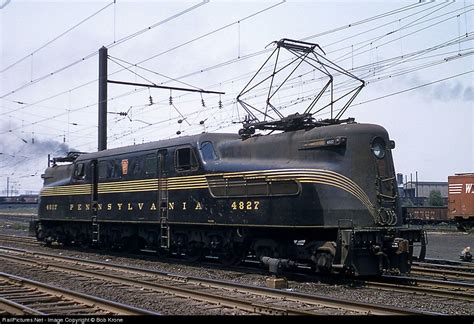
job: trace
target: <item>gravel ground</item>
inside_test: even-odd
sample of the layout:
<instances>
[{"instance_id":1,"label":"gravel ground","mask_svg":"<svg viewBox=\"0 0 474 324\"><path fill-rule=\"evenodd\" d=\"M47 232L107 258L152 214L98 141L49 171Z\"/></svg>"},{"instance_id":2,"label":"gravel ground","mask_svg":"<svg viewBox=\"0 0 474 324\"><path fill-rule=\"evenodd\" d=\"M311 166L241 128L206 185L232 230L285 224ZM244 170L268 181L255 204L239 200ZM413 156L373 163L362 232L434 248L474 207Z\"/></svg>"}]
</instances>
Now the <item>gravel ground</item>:
<instances>
[{"instance_id":1,"label":"gravel ground","mask_svg":"<svg viewBox=\"0 0 474 324\"><path fill-rule=\"evenodd\" d=\"M289 281L289 286L292 290L323 295L333 297L342 297L347 299L371 303L378 303L390 305L396 307L408 308L452 315L474 315L473 303L467 303L443 298L408 295L400 293L383 291L365 288L357 288L340 285L330 285L323 283L305 283ZM201 309L193 301L185 300L181 303L171 302L145 294L138 294L131 291L119 291L84 281L77 281L48 274L43 271L28 269L20 269L10 264L4 263L0 265L0 271L12 273L41 281L47 281L59 286L106 298L171 315L210 315L239 313L231 310L223 309L215 309L209 310ZM94 260L104 261L179 274L199 277L221 279L254 285L264 286L266 277L260 274L255 274L236 271L222 270L218 266L206 265L190 266L179 261L168 263L155 260L146 260L146 257L127 258L118 256L100 253L50 249L38 246L38 250ZM467 234L456 232L433 232L428 232L428 240L427 257L458 260L460 251L466 246L474 247L474 234ZM12 226L11 218L5 219L0 215L0 234L6 234L27 235L27 229L21 227L23 221L19 221L19 226ZM30 249L30 245L24 247Z\"/></svg>"},{"instance_id":2,"label":"gravel ground","mask_svg":"<svg viewBox=\"0 0 474 324\"><path fill-rule=\"evenodd\" d=\"M28 268L24 266L13 263L6 262L0 267L2 272L13 273L19 276L30 278L42 282L92 295L122 303L131 305L160 313L164 315L173 315L177 314L184 315L229 315L246 314L248 313L222 308L208 309L200 308L199 302L189 299L183 298L177 302L175 298L171 299L167 296L161 294L143 290L137 293L137 289L130 287L130 289L124 288L117 285L89 279L79 280L76 277L61 273L60 275L53 271L47 271L43 269Z\"/></svg>"}]
</instances>

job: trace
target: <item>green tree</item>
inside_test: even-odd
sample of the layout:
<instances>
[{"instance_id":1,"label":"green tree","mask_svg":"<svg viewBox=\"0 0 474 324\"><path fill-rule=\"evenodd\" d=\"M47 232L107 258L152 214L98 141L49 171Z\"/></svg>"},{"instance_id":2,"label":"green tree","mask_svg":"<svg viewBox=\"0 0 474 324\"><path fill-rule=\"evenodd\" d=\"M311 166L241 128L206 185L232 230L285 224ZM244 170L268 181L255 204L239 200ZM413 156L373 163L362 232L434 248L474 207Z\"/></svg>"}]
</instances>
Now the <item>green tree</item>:
<instances>
[{"instance_id":1,"label":"green tree","mask_svg":"<svg viewBox=\"0 0 474 324\"><path fill-rule=\"evenodd\" d=\"M429 195L428 204L431 206L442 206L444 205L443 200L441 194L439 190L432 190Z\"/></svg>"}]
</instances>

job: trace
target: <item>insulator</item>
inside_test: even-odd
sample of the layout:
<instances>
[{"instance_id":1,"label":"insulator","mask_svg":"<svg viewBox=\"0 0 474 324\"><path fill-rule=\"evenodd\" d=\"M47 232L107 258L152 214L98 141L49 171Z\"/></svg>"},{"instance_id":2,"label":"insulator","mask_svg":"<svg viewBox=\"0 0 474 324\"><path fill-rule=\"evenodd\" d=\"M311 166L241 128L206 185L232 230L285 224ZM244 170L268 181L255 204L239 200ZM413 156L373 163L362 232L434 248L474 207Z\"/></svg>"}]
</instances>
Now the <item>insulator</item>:
<instances>
[{"instance_id":1,"label":"insulator","mask_svg":"<svg viewBox=\"0 0 474 324\"><path fill-rule=\"evenodd\" d=\"M181 119L179 119L178 122L180 124L184 121Z\"/></svg>"},{"instance_id":2,"label":"insulator","mask_svg":"<svg viewBox=\"0 0 474 324\"><path fill-rule=\"evenodd\" d=\"M201 122L200 120L200 125L203 125L205 121L203 119Z\"/></svg>"},{"instance_id":3,"label":"insulator","mask_svg":"<svg viewBox=\"0 0 474 324\"><path fill-rule=\"evenodd\" d=\"M218 104L218 108L221 109L223 108L223 105L221 100L219 100Z\"/></svg>"},{"instance_id":4,"label":"insulator","mask_svg":"<svg viewBox=\"0 0 474 324\"><path fill-rule=\"evenodd\" d=\"M169 105L173 105L173 99L171 95L169 98Z\"/></svg>"},{"instance_id":5,"label":"insulator","mask_svg":"<svg viewBox=\"0 0 474 324\"><path fill-rule=\"evenodd\" d=\"M202 107L206 107L204 99L202 97L201 101Z\"/></svg>"},{"instance_id":6,"label":"insulator","mask_svg":"<svg viewBox=\"0 0 474 324\"><path fill-rule=\"evenodd\" d=\"M181 131L177 131L176 134L179 135L181 134Z\"/></svg>"},{"instance_id":7,"label":"insulator","mask_svg":"<svg viewBox=\"0 0 474 324\"><path fill-rule=\"evenodd\" d=\"M149 99L150 105L153 105L153 99L151 95L150 94Z\"/></svg>"},{"instance_id":8,"label":"insulator","mask_svg":"<svg viewBox=\"0 0 474 324\"><path fill-rule=\"evenodd\" d=\"M119 112L119 115L122 116L127 116L127 112Z\"/></svg>"}]
</instances>

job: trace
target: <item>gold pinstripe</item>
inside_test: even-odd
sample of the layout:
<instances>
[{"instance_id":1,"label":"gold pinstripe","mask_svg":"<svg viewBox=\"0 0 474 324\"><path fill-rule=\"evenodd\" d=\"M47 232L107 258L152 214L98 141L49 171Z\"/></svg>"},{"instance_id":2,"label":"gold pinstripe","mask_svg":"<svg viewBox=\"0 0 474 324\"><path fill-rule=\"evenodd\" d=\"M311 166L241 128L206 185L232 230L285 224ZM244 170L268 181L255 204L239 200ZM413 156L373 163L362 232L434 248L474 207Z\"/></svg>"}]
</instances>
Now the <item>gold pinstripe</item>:
<instances>
[{"instance_id":1,"label":"gold pinstripe","mask_svg":"<svg viewBox=\"0 0 474 324\"><path fill-rule=\"evenodd\" d=\"M354 181L347 177L331 170L313 169L278 169L274 170L252 171L215 174L209 176L221 176L225 179L239 178L250 179L263 179L270 180L275 179L282 180L284 179L300 181L302 183L313 183L324 184L336 187L350 193L362 202L373 216L375 215L375 209L367 195ZM211 185L214 183L221 181L218 179L209 181Z\"/></svg>"},{"instance_id":2,"label":"gold pinstripe","mask_svg":"<svg viewBox=\"0 0 474 324\"><path fill-rule=\"evenodd\" d=\"M174 177L161 180L160 183L164 189L173 190L206 189L210 186L218 186L223 183L221 179L215 179L215 177L222 177L222 179L228 179L243 178L243 180L252 179L264 179L268 181L275 180L295 180L301 183L314 183L332 186L348 192L359 200L369 211L373 215L375 215L375 210L373 205L367 195L354 181L347 177L334 171L319 169L273 169L271 170L263 170L222 173L181 177ZM98 194L129 192L135 192L158 191L158 179L144 179L142 180L134 180L115 182L99 183L98 188ZM92 190L92 184L83 184L81 185L68 185L56 187L46 187L41 190L40 196L48 196L81 195L91 194Z\"/></svg>"},{"instance_id":3,"label":"gold pinstripe","mask_svg":"<svg viewBox=\"0 0 474 324\"><path fill-rule=\"evenodd\" d=\"M90 194L92 186L91 184L87 184L83 185L68 185L64 186L48 187L42 189L40 193L41 196L54 196L69 195Z\"/></svg>"}]
</instances>

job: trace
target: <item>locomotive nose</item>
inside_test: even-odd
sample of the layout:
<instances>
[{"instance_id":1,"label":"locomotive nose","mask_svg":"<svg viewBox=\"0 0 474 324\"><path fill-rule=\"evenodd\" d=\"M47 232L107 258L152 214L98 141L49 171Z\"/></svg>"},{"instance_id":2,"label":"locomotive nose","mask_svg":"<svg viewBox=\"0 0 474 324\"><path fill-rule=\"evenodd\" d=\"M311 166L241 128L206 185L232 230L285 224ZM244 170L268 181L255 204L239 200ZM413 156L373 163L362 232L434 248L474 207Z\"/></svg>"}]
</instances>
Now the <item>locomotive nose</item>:
<instances>
[{"instance_id":1,"label":"locomotive nose","mask_svg":"<svg viewBox=\"0 0 474 324\"><path fill-rule=\"evenodd\" d=\"M384 226L391 226L397 224L398 220L397 213L397 205L398 191L391 153L391 149L395 148L395 142L381 136L374 136L371 141L370 145L370 149L374 158L376 167L375 180L377 202L378 206L377 215L377 224Z\"/></svg>"}]
</instances>

